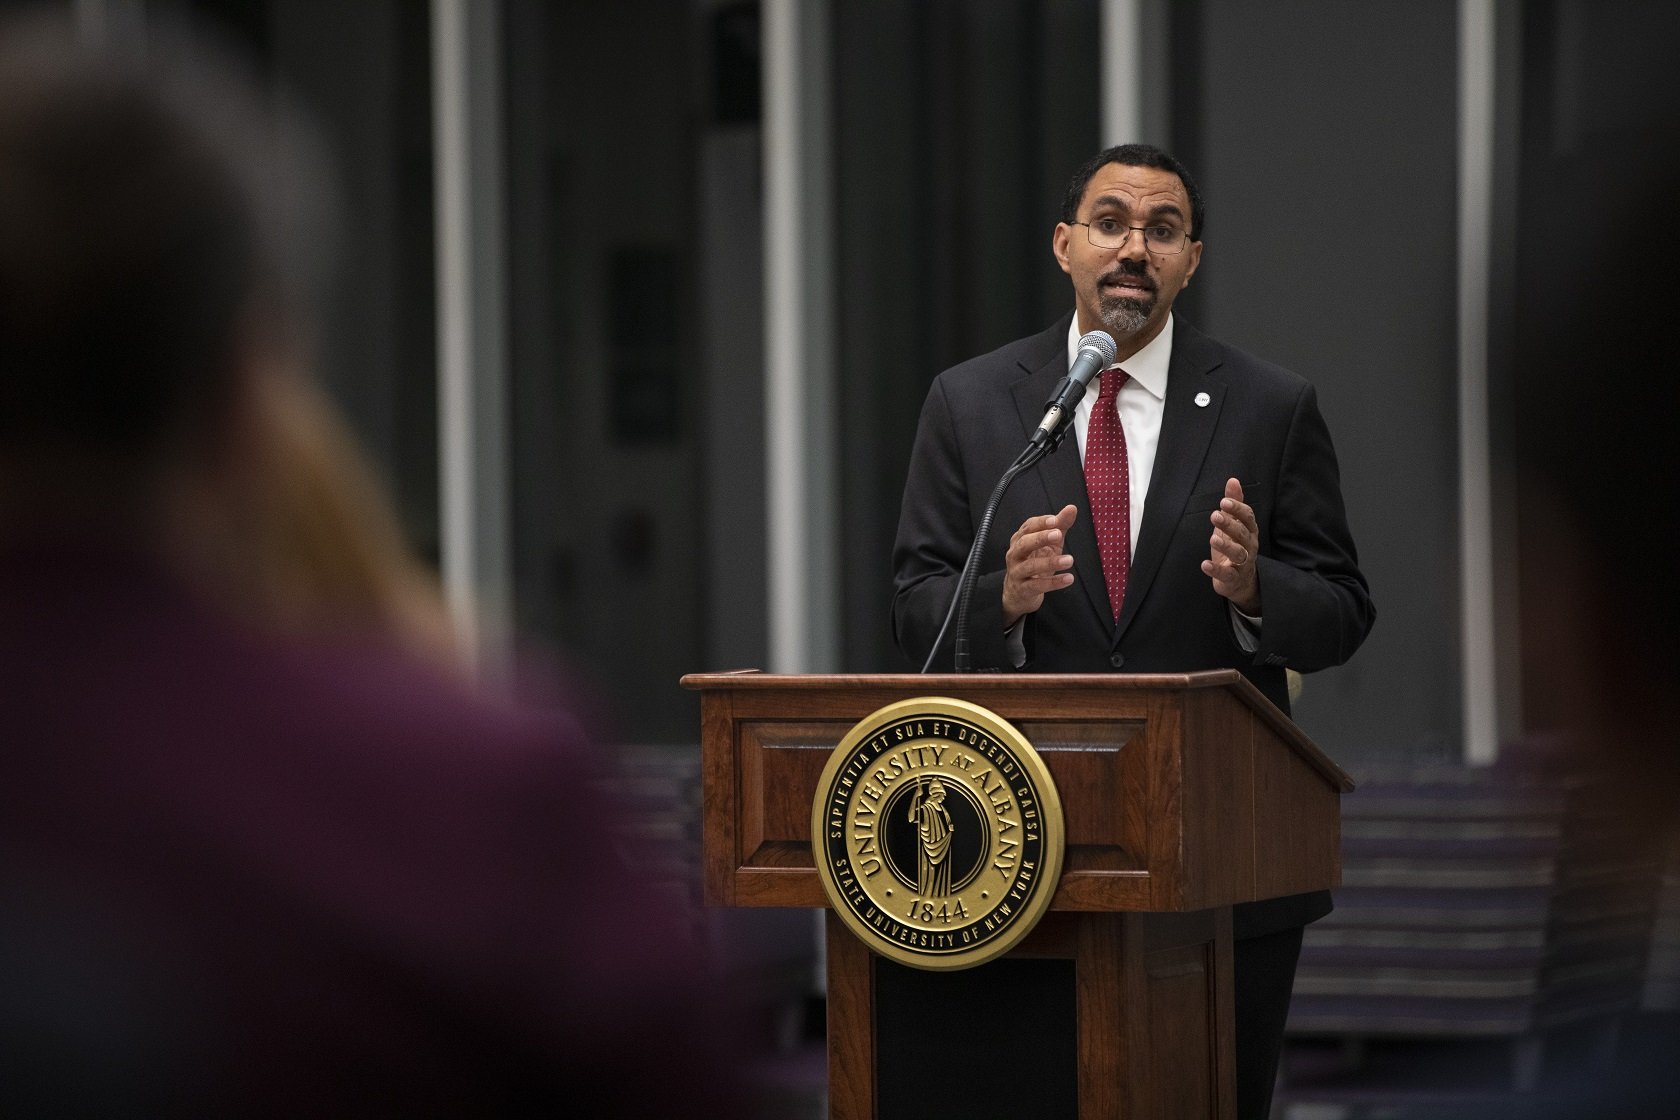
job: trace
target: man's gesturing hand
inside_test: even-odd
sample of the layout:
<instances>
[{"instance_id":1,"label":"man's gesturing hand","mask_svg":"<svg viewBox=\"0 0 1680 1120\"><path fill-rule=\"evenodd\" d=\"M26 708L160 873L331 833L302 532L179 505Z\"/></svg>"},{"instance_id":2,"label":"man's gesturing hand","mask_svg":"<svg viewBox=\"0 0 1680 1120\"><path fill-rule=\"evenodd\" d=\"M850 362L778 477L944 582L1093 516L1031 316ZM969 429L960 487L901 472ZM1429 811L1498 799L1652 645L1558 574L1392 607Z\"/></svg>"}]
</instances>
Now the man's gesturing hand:
<instances>
[{"instance_id":1,"label":"man's gesturing hand","mask_svg":"<svg viewBox=\"0 0 1680 1120\"><path fill-rule=\"evenodd\" d=\"M1012 626L1020 617L1039 609L1046 593L1073 585L1074 577L1072 573L1073 557L1063 551L1066 533L1076 520L1077 508L1069 503L1058 514L1028 518L1013 535L1006 556L1006 572L1003 587L1003 620L1006 627Z\"/></svg>"},{"instance_id":2,"label":"man's gesturing hand","mask_svg":"<svg viewBox=\"0 0 1680 1120\"><path fill-rule=\"evenodd\" d=\"M1227 481L1220 508L1209 516L1214 529L1210 542L1210 558L1202 562L1201 571L1212 579L1214 590L1246 614L1259 617L1261 611L1256 559L1260 543L1256 519L1252 508L1243 502L1243 491L1239 480L1232 478Z\"/></svg>"}]
</instances>

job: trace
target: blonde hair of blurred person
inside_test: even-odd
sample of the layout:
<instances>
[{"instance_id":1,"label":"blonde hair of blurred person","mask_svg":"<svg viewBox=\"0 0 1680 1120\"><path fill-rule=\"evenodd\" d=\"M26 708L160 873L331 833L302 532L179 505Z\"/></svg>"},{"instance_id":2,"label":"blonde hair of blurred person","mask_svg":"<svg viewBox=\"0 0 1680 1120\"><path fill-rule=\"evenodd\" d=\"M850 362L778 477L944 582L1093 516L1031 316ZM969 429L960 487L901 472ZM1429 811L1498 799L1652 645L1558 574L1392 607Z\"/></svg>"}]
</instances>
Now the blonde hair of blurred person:
<instances>
[{"instance_id":1,"label":"blonde hair of blurred person","mask_svg":"<svg viewBox=\"0 0 1680 1120\"><path fill-rule=\"evenodd\" d=\"M199 472L183 480L172 515L174 551L232 612L254 624L290 634L376 633L424 657L455 668L463 664L435 576L407 544L386 488L338 410L319 386L282 356L253 369L241 386L230 445L216 453L234 458L228 470Z\"/></svg>"}]
</instances>

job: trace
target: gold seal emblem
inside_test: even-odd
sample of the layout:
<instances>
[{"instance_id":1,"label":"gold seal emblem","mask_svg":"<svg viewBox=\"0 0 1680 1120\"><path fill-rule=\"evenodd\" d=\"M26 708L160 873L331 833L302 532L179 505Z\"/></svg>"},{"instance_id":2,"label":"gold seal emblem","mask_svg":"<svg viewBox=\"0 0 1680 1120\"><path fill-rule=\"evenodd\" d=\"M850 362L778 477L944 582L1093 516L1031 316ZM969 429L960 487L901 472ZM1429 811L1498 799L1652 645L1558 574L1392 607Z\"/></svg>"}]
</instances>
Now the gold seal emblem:
<instances>
[{"instance_id":1,"label":"gold seal emblem","mask_svg":"<svg viewBox=\"0 0 1680 1120\"><path fill-rule=\"evenodd\" d=\"M1059 878L1065 839L1060 798L1041 758L1016 728L984 707L954 698L924 697L901 701L880 709L854 726L832 753L821 777L812 809L813 852L825 892L842 921L874 951L908 966L942 970L969 968L1007 952L1029 932L1047 908Z\"/></svg>"}]
</instances>

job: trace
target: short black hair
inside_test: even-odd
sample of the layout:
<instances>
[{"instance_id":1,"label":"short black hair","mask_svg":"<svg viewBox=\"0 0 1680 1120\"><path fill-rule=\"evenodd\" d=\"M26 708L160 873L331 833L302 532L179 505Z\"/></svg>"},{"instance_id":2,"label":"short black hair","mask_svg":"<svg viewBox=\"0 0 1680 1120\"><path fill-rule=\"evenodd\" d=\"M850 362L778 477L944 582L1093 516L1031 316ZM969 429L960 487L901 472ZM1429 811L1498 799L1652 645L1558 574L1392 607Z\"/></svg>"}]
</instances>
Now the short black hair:
<instances>
[{"instance_id":1,"label":"short black hair","mask_svg":"<svg viewBox=\"0 0 1680 1120\"><path fill-rule=\"evenodd\" d=\"M1091 178L1104 167L1110 164L1150 167L1167 171L1177 176L1185 187L1191 206L1189 237L1193 241L1201 240L1205 217L1204 203L1199 187L1182 164L1171 154L1152 145L1132 143L1111 147L1092 157L1076 171L1070 182L1062 209L1061 222L1072 224L1078 217L1078 209Z\"/></svg>"},{"instance_id":2,"label":"short black hair","mask_svg":"<svg viewBox=\"0 0 1680 1120\"><path fill-rule=\"evenodd\" d=\"M68 21L36 17L0 24L0 441L15 447L52 446L145 461L219 412L229 394L235 348L246 316L258 301L271 301L276 311L302 297L297 265L320 247L298 227L305 172L284 115L266 103L252 70L220 45L167 23L150 29L144 51L116 43L94 44L78 37Z\"/></svg>"}]
</instances>

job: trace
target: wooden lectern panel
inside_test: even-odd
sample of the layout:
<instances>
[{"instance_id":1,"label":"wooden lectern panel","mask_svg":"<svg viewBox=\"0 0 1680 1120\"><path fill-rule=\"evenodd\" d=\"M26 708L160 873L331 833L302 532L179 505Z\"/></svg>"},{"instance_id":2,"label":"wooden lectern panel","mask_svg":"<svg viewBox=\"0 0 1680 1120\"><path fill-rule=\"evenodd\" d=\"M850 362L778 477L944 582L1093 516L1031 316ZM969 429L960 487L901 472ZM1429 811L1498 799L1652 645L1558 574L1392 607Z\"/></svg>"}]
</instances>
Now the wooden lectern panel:
<instances>
[{"instance_id":1,"label":"wooden lectern panel","mask_svg":"<svg viewBox=\"0 0 1680 1120\"><path fill-rule=\"evenodd\" d=\"M983 705L1017 726L1044 759L1062 799L1069 846L1052 908L1097 911L1187 911L1315 889L1339 882L1339 850L1323 839L1339 834L1339 793L1351 783L1237 672L1156 676L943 675L786 677L755 673L692 675L683 682L702 691L705 896L713 905L819 907L826 904L810 852L809 813L818 780L830 753L853 725L881 707L911 695L948 695Z\"/></svg>"}]
</instances>

